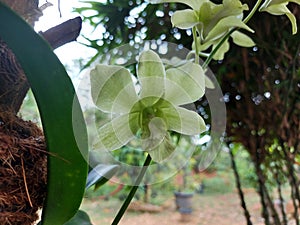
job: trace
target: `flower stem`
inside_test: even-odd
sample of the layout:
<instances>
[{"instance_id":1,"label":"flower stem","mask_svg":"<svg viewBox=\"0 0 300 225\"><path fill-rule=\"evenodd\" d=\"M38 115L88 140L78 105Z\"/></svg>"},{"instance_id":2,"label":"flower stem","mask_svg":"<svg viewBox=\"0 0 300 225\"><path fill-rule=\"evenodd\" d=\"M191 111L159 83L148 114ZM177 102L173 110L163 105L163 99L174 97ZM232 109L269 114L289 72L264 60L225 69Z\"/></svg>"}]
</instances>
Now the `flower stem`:
<instances>
[{"instance_id":1,"label":"flower stem","mask_svg":"<svg viewBox=\"0 0 300 225\"><path fill-rule=\"evenodd\" d=\"M195 64L199 64L200 59L199 58L199 49L197 37L197 31L195 25L192 29L194 42L195 44Z\"/></svg>"},{"instance_id":2,"label":"flower stem","mask_svg":"<svg viewBox=\"0 0 300 225\"><path fill-rule=\"evenodd\" d=\"M243 21L245 23L247 23L253 16L257 10L260 5L262 1L263 0L257 0L256 4L255 5L252 9L250 13L248 15Z\"/></svg>"},{"instance_id":3,"label":"flower stem","mask_svg":"<svg viewBox=\"0 0 300 225\"><path fill-rule=\"evenodd\" d=\"M125 213L137 190L146 172L146 171L152 160L150 155L148 154L143 166L133 186L132 187L130 192L127 197L123 203L122 207L120 209L111 225L116 225L118 224Z\"/></svg>"},{"instance_id":4,"label":"flower stem","mask_svg":"<svg viewBox=\"0 0 300 225\"><path fill-rule=\"evenodd\" d=\"M239 29L240 28L234 28L230 30L221 40L209 55L209 56L202 65L203 69L206 69L209 64L213 58L213 57L218 50L222 45L229 37L233 32ZM248 16L242 21L246 24L253 16L258 9L262 1L263 0L257 0L256 4L255 5L252 9Z\"/></svg>"},{"instance_id":5,"label":"flower stem","mask_svg":"<svg viewBox=\"0 0 300 225\"><path fill-rule=\"evenodd\" d=\"M207 59L205 61L202 66L204 70L205 69L206 69L213 58L213 57L219 49L223 44L236 29L237 31L237 28L234 28L230 30L221 40L209 55Z\"/></svg>"}]
</instances>

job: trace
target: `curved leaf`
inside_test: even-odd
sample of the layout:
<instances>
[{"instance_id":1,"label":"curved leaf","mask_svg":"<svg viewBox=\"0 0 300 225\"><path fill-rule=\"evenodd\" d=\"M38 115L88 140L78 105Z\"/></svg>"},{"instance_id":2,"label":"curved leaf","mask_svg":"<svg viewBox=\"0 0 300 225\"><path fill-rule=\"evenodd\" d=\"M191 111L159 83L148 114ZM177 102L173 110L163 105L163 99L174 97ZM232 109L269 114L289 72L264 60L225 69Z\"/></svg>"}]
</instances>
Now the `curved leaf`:
<instances>
[{"instance_id":1,"label":"curved leaf","mask_svg":"<svg viewBox=\"0 0 300 225\"><path fill-rule=\"evenodd\" d=\"M22 19L0 2L0 36L14 52L26 75L33 91L40 112L48 149L50 153L48 159L48 191L43 210L42 221L43 225L63 224L75 215L81 203L85 188L87 172L87 164L83 156L87 154L87 138L86 131L82 114L72 83L67 74L63 66L45 41ZM75 122L76 120L76 133L81 134L75 139L72 122L72 115Z\"/></svg>"},{"instance_id":2,"label":"curved leaf","mask_svg":"<svg viewBox=\"0 0 300 225\"><path fill-rule=\"evenodd\" d=\"M104 184L118 171L119 167L118 165L110 165L100 164L98 165L88 173L87 181L86 185L86 189L94 185L96 185L95 190Z\"/></svg>"},{"instance_id":3,"label":"curved leaf","mask_svg":"<svg viewBox=\"0 0 300 225\"><path fill-rule=\"evenodd\" d=\"M81 210L79 210L71 220L70 220L66 223L63 225L92 225L91 221L87 213Z\"/></svg>"}]
</instances>

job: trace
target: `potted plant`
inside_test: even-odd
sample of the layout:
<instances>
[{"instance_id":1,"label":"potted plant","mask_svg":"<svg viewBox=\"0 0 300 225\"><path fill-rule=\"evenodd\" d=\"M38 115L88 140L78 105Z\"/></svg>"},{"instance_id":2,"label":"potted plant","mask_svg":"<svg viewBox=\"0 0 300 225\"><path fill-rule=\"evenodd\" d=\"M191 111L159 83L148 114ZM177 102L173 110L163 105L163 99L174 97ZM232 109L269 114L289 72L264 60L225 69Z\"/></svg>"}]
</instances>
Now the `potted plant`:
<instances>
[{"instance_id":1,"label":"potted plant","mask_svg":"<svg viewBox=\"0 0 300 225\"><path fill-rule=\"evenodd\" d=\"M178 177L177 181L179 181L180 185L178 188L178 190L174 192L176 209L180 212L182 221L189 221L191 217L193 211L193 207L194 187L194 182L192 182L191 171L191 165L189 161L182 169L178 175Z\"/></svg>"}]
</instances>

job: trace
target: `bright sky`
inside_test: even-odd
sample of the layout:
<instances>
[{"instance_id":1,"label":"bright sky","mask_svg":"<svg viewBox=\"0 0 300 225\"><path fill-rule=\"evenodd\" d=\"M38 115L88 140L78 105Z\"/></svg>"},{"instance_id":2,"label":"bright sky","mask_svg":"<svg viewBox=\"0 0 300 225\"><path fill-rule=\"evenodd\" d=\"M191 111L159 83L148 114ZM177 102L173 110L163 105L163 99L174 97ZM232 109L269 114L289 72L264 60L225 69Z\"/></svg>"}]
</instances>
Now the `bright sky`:
<instances>
[{"instance_id":1,"label":"bright sky","mask_svg":"<svg viewBox=\"0 0 300 225\"><path fill-rule=\"evenodd\" d=\"M35 29L37 31L44 31L61 23L67 20L79 15L76 13L72 12L74 7L79 7L85 5L77 0L60 0L60 8L62 17L60 17L58 6L58 0L48 0L49 3L54 4L43 11L43 15L37 23L36 22ZM77 76L79 72L79 68L74 67L74 60L81 58L89 57L95 53L93 50L86 47L76 42L72 42L65 45L55 50L55 52L63 64L67 66L67 70L71 76ZM81 33L88 34L92 32L92 28L84 24ZM46 0L40 0L40 6L46 3ZM80 36L77 41L85 41Z\"/></svg>"}]
</instances>

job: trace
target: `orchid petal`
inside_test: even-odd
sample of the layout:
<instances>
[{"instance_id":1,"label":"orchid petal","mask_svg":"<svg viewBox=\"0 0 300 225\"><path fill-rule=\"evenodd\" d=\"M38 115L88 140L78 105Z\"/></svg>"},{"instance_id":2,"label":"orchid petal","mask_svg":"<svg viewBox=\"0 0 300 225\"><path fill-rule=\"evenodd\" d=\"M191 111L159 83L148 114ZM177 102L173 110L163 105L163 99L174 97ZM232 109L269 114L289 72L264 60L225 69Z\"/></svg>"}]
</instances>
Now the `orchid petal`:
<instances>
[{"instance_id":1,"label":"orchid petal","mask_svg":"<svg viewBox=\"0 0 300 225\"><path fill-rule=\"evenodd\" d=\"M147 151L150 151L154 149L159 145L161 144L165 137L167 133L167 126L163 119L158 117L154 117L149 123L148 126L150 133L149 137L142 139L142 148Z\"/></svg>"},{"instance_id":2,"label":"orchid petal","mask_svg":"<svg viewBox=\"0 0 300 225\"><path fill-rule=\"evenodd\" d=\"M128 114L122 115L114 119L107 123L98 130L99 136L98 134L99 139L94 145L95 149L112 151L120 148L125 145L131 140L135 137L135 135L132 130L132 128L130 125L134 124L138 124L138 119L139 113L134 113L136 114Z\"/></svg>"},{"instance_id":3,"label":"orchid petal","mask_svg":"<svg viewBox=\"0 0 300 225\"><path fill-rule=\"evenodd\" d=\"M255 44L253 40L248 36L247 35L242 33L238 31L234 31L231 35L232 38L234 43L240 46L245 47L251 47L255 46Z\"/></svg>"},{"instance_id":4,"label":"orchid petal","mask_svg":"<svg viewBox=\"0 0 300 225\"><path fill-rule=\"evenodd\" d=\"M152 97L156 97L160 98L164 93L165 84L165 70L162 62L158 54L151 50L147 50L149 51L144 51L140 56L138 64L138 69L137 74L139 81L141 85L141 91L140 96L141 98Z\"/></svg>"},{"instance_id":5,"label":"orchid petal","mask_svg":"<svg viewBox=\"0 0 300 225\"><path fill-rule=\"evenodd\" d=\"M205 122L204 121L201 116L196 113L196 112L180 107L173 107L175 108L168 107L170 108L166 108L162 109L165 118L167 122L168 128L168 130L176 131L176 132L187 135L196 135L201 133L206 130Z\"/></svg>"},{"instance_id":6,"label":"orchid petal","mask_svg":"<svg viewBox=\"0 0 300 225\"><path fill-rule=\"evenodd\" d=\"M217 51L213 57L214 60L223 60L224 58L225 53L229 51L230 47L228 40L226 41L225 41ZM214 50L216 48L218 44L214 44L213 47Z\"/></svg>"},{"instance_id":7,"label":"orchid petal","mask_svg":"<svg viewBox=\"0 0 300 225\"><path fill-rule=\"evenodd\" d=\"M242 28L250 32L255 32L242 21L238 17L234 16L228 16L228 17L221 19L216 25L208 34L206 38L206 40L210 40L211 41L217 39L218 39L227 33L231 28L236 27Z\"/></svg>"},{"instance_id":8,"label":"orchid petal","mask_svg":"<svg viewBox=\"0 0 300 225\"><path fill-rule=\"evenodd\" d=\"M175 105L179 105L191 103L196 101L204 95L205 89L205 77L204 72L201 66L191 62L189 62L184 65L180 67L167 70L166 75L166 88L165 92L164 99Z\"/></svg>"},{"instance_id":9,"label":"orchid petal","mask_svg":"<svg viewBox=\"0 0 300 225\"><path fill-rule=\"evenodd\" d=\"M262 8L261 11L265 11L273 15L283 15L285 14L289 19L292 25L292 34L296 34L297 32L297 22L295 17L287 7L288 2L286 0L286 2L279 4L272 4L272 1L269 6L265 8ZM299 5L299 2L298 3Z\"/></svg>"},{"instance_id":10,"label":"orchid petal","mask_svg":"<svg viewBox=\"0 0 300 225\"><path fill-rule=\"evenodd\" d=\"M117 113L125 113L129 112L131 108L135 103L138 99L133 83L130 72L126 69L119 66L105 65L97 65L95 69L91 71L90 77L91 81L91 92L93 100L95 104L100 110L104 112Z\"/></svg>"},{"instance_id":11,"label":"orchid petal","mask_svg":"<svg viewBox=\"0 0 300 225\"><path fill-rule=\"evenodd\" d=\"M248 6L246 4L242 4L239 0L224 0L222 4L215 4L212 2L208 2L203 4L198 14L199 18L199 21L203 22L202 26L199 26L198 29L201 37L207 40L207 35L216 27L217 27L219 22L224 19L228 17L234 17L240 20L241 22L242 17L242 13L244 10L248 10Z\"/></svg>"},{"instance_id":12,"label":"orchid petal","mask_svg":"<svg viewBox=\"0 0 300 225\"><path fill-rule=\"evenodd\" d=\"M206 75L205 76L205 87L209 89L215 89L215 85L211 79Z\"/></svg>"},{"instance_id":13,"label":"orchid petal","mask_svg":"<svg viewBox=\"0 0 300 225\"><path fill-rule=\"evenodd\" d=\"M173 145L169 134L166 134L166 135L163 139L162 143L159 145L154 149L150 151L147 151L150 155L153 161L160 163L161 162L168 158L174 151L175 150L175 146Z\"/></svg>"},{"instance_id":14,"label":"orchid petal","mask_svg":"<svg viewBox=\"0 0 300 225\"><path fill-rule=\"evenodd\" d=\"M174 13L171 18L172 25L181 29L189 29L193 27L199 23L198 18L194 10L188 9L184 10L179 10Z\"/></svg>"}]
</instances>

